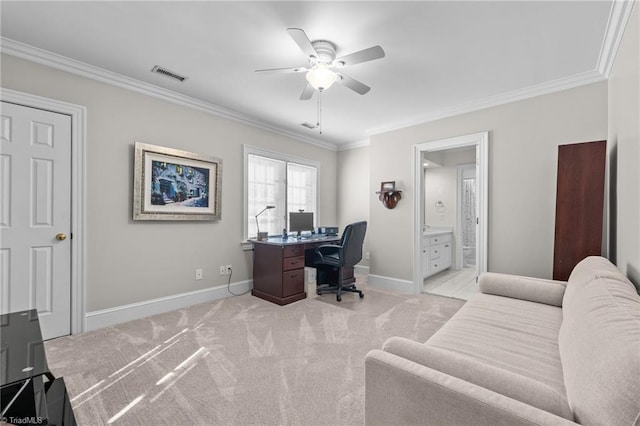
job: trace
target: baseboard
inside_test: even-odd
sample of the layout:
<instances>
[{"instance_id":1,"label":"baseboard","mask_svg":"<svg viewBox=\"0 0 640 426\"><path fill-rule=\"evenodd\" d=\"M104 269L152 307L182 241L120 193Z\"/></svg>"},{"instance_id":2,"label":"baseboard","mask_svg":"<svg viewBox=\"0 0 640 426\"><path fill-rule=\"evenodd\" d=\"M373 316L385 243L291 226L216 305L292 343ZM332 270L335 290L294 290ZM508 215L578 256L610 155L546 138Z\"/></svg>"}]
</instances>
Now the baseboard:
<instances>
[{"instance_id":1,"label":"baseboard","mask_svg":"<svg viewBox=\"0 0 640 426\"><path fill-rule=\"evenodd\" d=\"M150 300L86 313L85 327L84 331L90 331L129 321L143 318L198 304L233 296L229 293L227 285L214 287ZM252 280L231 283L231 289L234 293L239 294L249 291L252 287Z\"/></svg>"},{"instance_id":2,"label":"baseboard","mask_svg":"<svg viewBox=\"0 0 640 426\"><path fill-rule=\"evenodd\" d=\"M367 283L369 286L376 287L387 290L391 290L399 292L405 294L414 294L414 283L411 281L405 280L389 277L371 274L368 275Z\"/></svg>"},{"instance_id":3,"label":"baseboard","mask_svg":"<svg viewBox=\"0 0 640 426\"><path fill-rule=\"evenodd\" d=\"M354 272L355 274L364 275L369 275L369 266L354 265Z\"/></svg>"}]
</instances>

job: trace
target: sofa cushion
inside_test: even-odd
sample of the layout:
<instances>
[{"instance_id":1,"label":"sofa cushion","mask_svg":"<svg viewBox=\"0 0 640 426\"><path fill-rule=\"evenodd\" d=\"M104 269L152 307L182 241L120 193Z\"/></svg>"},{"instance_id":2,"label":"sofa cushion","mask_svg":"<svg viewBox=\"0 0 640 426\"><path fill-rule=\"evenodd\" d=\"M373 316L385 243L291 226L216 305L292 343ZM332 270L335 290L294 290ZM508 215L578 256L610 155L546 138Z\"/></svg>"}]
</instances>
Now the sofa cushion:
<instances>
[{"instance_id":1,"label":"sofa cushion","mask_svg":"<svg viewBox=\"0 0 640 426\"><path fill-rule=\"evenodd\" d=\"M571 274L563 301L563 322L560 330L559 345L568 399L578 422L585 424L624 425L638 424L640 420L640 337L640 298L634 286L604 258L582 261L581 266Z\"/></svg>"},{"instance_id":2,"label":"sofa cushion","mask_svg":"<svg viewBox=\"0 0 640 426\"><path fill-rule=\"evenodd\" d=\"M427 341L429 345L463 355L493 367L500 368L545 384L561 395L565 395L558 345L558 334L562 318L562 310L558 307L522 300L484 294L478 294L471 299L437 332Z\"/></svg>"},{"instance_id":3,"label":"sofa cushion","mask_svg":"<svg viewBox=\"0 0 640 426\"><path fill-rule=\"evenodd\" d=\"M479 386L569 420L573 420L573 414L570 408L565 395L543 383L501 368L494 367L469 356L432 346L428 342L423 344L399 337L392 337L385 342L383 350L401 357Z\"/></svg>"},{"instance_id":4,"label":"sofa cushion","mask_svg":"<svg viewBox=\"0 0 640 426\"><path fill-rule=\"evenodd\" d=\"M531 426L538 425L569 426L575 423L517 400L505 396L388 352L379 350L372 350L365 357L365 425L442 426L453 425L494 426Z\"/></svg>"}]
</instances>

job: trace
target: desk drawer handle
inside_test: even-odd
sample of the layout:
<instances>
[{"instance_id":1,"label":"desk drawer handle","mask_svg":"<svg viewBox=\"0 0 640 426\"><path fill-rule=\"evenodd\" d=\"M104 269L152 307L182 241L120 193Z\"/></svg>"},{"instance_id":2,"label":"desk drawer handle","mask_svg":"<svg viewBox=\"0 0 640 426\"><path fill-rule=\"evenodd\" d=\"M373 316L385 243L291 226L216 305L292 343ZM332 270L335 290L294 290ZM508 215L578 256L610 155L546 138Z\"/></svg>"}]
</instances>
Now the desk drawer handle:
<instances>
[{"instance_id":1,"label":"desk drawer handle","mask_svg":"<svg viewBox=\"0 0 640 426\"><path fill-rule=\"evenodd\" d=\"M295 278L299 275L296 273L292 273L291 275L290 273L290 278Z\"/></svg>"}]
</instances>

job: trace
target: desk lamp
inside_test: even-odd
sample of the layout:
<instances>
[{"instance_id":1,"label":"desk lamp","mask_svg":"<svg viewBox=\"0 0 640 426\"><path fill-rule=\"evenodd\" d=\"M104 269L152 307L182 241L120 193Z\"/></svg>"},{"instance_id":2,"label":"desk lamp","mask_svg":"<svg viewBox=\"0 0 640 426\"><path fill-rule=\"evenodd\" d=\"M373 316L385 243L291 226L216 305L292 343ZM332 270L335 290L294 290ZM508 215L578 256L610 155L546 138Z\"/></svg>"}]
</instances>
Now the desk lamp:
<instances>
[{"instance_id":1,"label":"desk lamp","mask_svg":"<svg viewBox=\"0 0 640 426\"><path fill-rule=\"evenodd\" d=\"M259 226L258 217L267 210L275 208L275 206L271 205L267 205L265 208L256 215L255 216L257 231L257 241L261 241L267 238L268 236L268 232L260 232L259 230Z\"/></svg>"}]
</instances>

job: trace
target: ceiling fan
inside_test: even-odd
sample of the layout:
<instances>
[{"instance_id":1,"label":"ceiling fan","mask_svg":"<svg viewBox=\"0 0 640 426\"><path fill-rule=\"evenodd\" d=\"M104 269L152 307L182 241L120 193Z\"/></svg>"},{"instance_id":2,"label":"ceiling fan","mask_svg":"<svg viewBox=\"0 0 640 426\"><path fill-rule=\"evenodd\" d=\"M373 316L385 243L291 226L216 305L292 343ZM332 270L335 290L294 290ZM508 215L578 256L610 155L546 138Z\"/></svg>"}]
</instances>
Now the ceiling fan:
<instances>
[{"instance_id":1,"label":"ceiling fan","mask_svg":"<svg viewBox=\"0 0 640 426\"><path fill-rule=\"evenodd\" d=\"M276 72L293 73L306 72L306 78L308 82L300 97L301 100L309 100L313 95L315 89L321 92L327 89L334 83L341 84L362 95L366 94L371 88L341 71L344 67L385 57L384 51L379 45L336 58L336 45L329 41L323 40L310 41L305 32L298 28L288 28L287 31L292 38L308 58L308 64L290 68L260 69L255 72Z\"/></svg>"}]
</instances>

